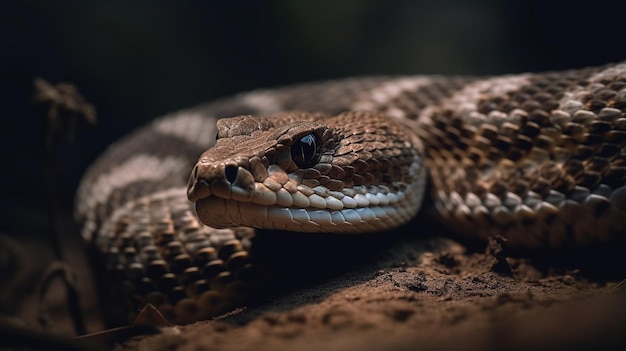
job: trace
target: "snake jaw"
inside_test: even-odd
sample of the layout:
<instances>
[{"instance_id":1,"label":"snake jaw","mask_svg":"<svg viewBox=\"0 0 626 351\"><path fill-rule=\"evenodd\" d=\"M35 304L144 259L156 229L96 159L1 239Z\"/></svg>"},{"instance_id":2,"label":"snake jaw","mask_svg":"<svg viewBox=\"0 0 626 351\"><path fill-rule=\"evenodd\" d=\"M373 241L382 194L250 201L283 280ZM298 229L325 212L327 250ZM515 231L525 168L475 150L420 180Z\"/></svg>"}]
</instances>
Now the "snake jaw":
<instances>
[{"instance_id":1,"label":"snake jaw","mask_svg":"<svg viewBox=\"0 0 626 351\"><path fill-rule=\"evenodd\" d=\"M311 190L301 184L293 194L282 188L274 193L261 184L257 183L251 201L238 201L217 196L210 196L196 201L196 212L202 222L212 227L221 228L237 226L247 226L259 228L311 232L358 233L387 230L405 223L413 217L419 208L425 184L425 170L420 160L417 156L411 167L419 180L401 189L394 189L384 186L357 186L338 192L318 187Z\"/></svg>"}]
</instances>

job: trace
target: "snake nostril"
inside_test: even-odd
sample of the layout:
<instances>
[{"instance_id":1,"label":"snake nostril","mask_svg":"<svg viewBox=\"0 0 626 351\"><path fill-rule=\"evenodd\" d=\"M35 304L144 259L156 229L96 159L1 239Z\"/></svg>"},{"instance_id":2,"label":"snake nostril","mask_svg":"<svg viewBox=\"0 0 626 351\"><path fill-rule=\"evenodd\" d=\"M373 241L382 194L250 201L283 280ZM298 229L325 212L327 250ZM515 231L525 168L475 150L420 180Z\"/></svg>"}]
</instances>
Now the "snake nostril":
<instances>
[{"instance_id":1,"label":"snake nostril","mask_svg":"<svg viewBox=\"0 0 626 351\"><path fill-rule=\"evenodd\" d=\"M238 166L232 165L226 165L224 171L224 175L227 181L231 183L234 183L236 179L238 171Z\"/></svg>"}]
</instances>

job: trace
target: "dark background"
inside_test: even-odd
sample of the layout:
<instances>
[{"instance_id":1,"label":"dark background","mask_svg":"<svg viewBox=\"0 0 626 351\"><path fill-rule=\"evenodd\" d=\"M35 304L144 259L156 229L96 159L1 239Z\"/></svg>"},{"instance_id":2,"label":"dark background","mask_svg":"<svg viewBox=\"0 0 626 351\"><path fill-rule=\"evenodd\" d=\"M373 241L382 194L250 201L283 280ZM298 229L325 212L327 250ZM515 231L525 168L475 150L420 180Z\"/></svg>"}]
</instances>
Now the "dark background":
<instances>
[{"instance_id":1,"label":"dark background","mask_svg":"<svg viewBox=\"0 0 626 351\"><path fill-rule=\"evenodd\" d=\"M134 128L159 115L248 89L314 80L359 75L386 74L467 74L484 75L554 69L574 68L620 61L626 58L625 32L626 1L563 2L557 6L546 0L518 1L486 0L473 1L457 0L398 1L382 0L288 1L28 1L2 1L0 8L0 231L19 238L35 237L47 231L44 204L43 153L44 117L34 112L30 103L32 79L39 76L53 82L73 82L98 111L99 123L95 128L80 128L74 142L61 149L57 207L66 222L70 223L74 192L83 171L108 144Z\"/></svg>"}]
</instances>

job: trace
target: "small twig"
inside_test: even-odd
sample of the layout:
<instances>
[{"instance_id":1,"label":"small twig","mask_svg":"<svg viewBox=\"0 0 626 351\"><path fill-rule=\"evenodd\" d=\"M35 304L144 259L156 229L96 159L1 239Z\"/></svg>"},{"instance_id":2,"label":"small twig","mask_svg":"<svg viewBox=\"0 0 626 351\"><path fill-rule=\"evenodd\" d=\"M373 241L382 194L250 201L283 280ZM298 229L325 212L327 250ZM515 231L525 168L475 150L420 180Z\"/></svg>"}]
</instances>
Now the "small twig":
<instances>
[{"instance_id":1,"label":"small twig","mask_svg":"<svg viewBox=\"0 0 626 351\"><path fill-rule=\"evenodd\" d=\"M47 333L25 328L9 322L0 319L0 349L13 348L23 349L52 350L85 351L97 351L105 349L95 344L91 343L87 340L79 340L71 339Z\"/></svg>"},{"instance_id":2,"label":"small twig","mask_svg":"<svg viewBox=\"0 0 626 351\"><path fill-rule=\"evenodd\" d=\"M172 326L158 310L152 304L147 304L140 312L132 325L109 329L76 337L75 339L83 340L102 345L112 345L121 343L133 337L143 335L156 334L161 333L161 328Z\"/></svg>"},{"instance_id":3,"label":"small twig","mask_svg":"<svg viewBox=\"0 0 626 351\"><path fill-rule=\"evenodd\" d=\"M42 274L43 277L38 286L37 290L39 305L39 313L38 317L41 325L46 326L50 324L47 311L46 305L43 301L51 283L53 282L55 278L60 278L63 282L66 288L68 308L74 322L75 331L80 335L85 334L86 330L80 307L78 291L75 277L70 267L61 261L54 261Z\"/></svg>"},{"instance_id":4,"label":"small twig","mask_svg":"<svg viewBox=\"0 0 626 351\"><path fill-rule=\"evenodd\" d=\"M58 160L60 156L60 148L63 142L72 141L78 120L83 120L90 124L96 123L95 107L84 100L73 85L66 83L60 83L55 86L40 78L36 78L34 82L34 103L46 109L47 128L45 138L45 161L43 173L46 195L47 211L50 231L49 236L50 244L53 250L56 261L45 273L39 294L41 304L52 279L59 276L65 285L67 293L67 302L74 324L75 329L78 334L84 334L86 331L80 309L79 297L73 275L69 267L64 264L61 239L57 230L57 218L56 209L58 204L57 195ZM44 321L45 317L41 316L39 320Z\"/></svg>"},{"instance_id":5,"label":"small twig","mask_svg":"<svg viewBox=\"0 0 626 351\"><path fill-rule=\"evenodd\" d=\"M51 233L50 238L56 259L62 259L62 253L60 240L56 230L57 187L58 163L60 148L63 142L69 142L73 140L77 122L80 118L90 124L95 124L97 120L94 107L83 98L74 86L68 83L60 83L54 86L41 78L36 78L34 82L34 103L46 109L47 128L45 138L45 155L44 176L49 220Z\"/></svg>"}]
</instances>

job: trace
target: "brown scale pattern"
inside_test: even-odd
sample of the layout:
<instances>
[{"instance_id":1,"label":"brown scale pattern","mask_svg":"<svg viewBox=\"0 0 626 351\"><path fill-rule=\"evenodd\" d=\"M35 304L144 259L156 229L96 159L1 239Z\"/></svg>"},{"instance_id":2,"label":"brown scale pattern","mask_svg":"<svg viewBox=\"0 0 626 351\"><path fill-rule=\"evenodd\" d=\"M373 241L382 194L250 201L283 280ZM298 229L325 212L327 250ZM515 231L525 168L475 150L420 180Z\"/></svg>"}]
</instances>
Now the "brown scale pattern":
<instances>
[{"instance_id":1,"label":"brown scale pattern","mask_svg":"<svg viewBox=\"0 0 626 351\"><path fill-rule=\"evenodd\" d=\"M379 108L379 113L350 112L335 118L313 113L283 113L268 119L241 118L218 125L221 141L205 155L209 162L224 160L251 171L253 181L262 181L270 189L285 187L296 191L284 172L271 172L270 163L289 171L297 168L288 156L290 143L314 123L325 150L318 165L300 171L303 185L313 188L320 184L339 192L344 186L389 184L395 180L414 181L404 166L412 161L416 151L404 144L408 139L415 145L413 130L390 122L391 112L402 111L406 118L421 123L418 133L426 145L427 164L441 213L460 232L471 227L475 236L505 235L514 244L530 246L556 246L570 242L583 245L594 238L584 235L606 236L614 234L614 222L626 226L626 205L609 207L606 200L594 200L584 207L563 206L558 214L547 210L535 215L521 214L515 219L503 210L486 213L455 213L461 206L451 200L465 200L473 194L486 205L492 196L502 203L501 208L515 206L515 193L521 198L531 193L538 194L528 202L554 201L555 191L578 202L587 195L580 187L607 197L611 193L604 188L623 187L626 179L626 77L591 83L590 77L606 68L528 76L528 84L505 94L485 94L477 103L476 113L481 119L461 114L457 106L450 106L445 103L472 83L479 83L482 79L429 77L428 84L402 92ZM146 303L153 303L173 322L182 323L217 315L238 306L262 276L258 275L250 245L254 230L242 228L226 231L211 229L199 223L183 194L155 200L155 192L185 184L177 172L157 181L137 181L112 190L90 213L99 232L96 243L107 256L108 275L107 284L125 298L127 311L135 312ZM294 109L335 114L344 111L394 79L379 77L298 86L258 93L257 97L270 98L269 108ZM89 172L83 183L98 181L98 175L142 152L160 157L182 155L193 158L199 152L197 143L182 137L162 135L149 127L111 148ZM212 124L214 117L258 112L249 102L237 97L212 104L202 112ZM290 129L280 129L281 123L295 121L309 122ZM580 219L580 229L574 228L572 218ZM432 119L423 124L426 110ZM382 113L383 120L367 118Z\"/></svg>"},{"instance_id":2,"label":"brown scale pattern","mask_svg":"<svg viewBox=\"0 0 626 351\"><path fill-rule=\"evenodd\" d=\"M444 100L452 95L477 78L467 77L449 77L445 78L436 76L429 79L432 81L426 85L413 90L408 90L389 101L378 109L382 112L386 112L390 109L398 109L403 111L405 118L413 120L417 119L422 111L429 107L438 105Z\"/></svg>"},{"instance_id":3,"label":"brown scale pattern","mask_svg":"<svg viewBox=\"0 0 626 351\"><path fill-rule=\"evenodd\" d=\"M126 302L130 321L145 304L150 303L157 307L172 323L185 323L227 312L245 300L257 277L249 253L248 243L253 231L246 228L237 229L234 234L226 235L199 223L187 202L173 199L159 201L145 201L136 203L129 212L132 217L122 216L115 223L114 237L110 239L104 252L108 252L107 268L111 291Z\"/></svg>"},{"instance_id":4,"label":"brown scale pattern","mask_svg":"<svg viewBox=\"0 0 626 351\"><path fill-rule=\"evenodd\" d=\"M391 186L392 182L413 182L413 176L407 172L408 165L412 163L415 152L411 147L406 145L406 141L411 139L410 134L403 130L402 126L394 123L389 123L386 118L377 118L372 113L357 112L342 114L327 125L336 130L339 147L333 154L331 162L335 167L341 169L343 178L338 178L348 187L359 185L369 186L376 185L384 185ZM354 128L345 128L350 125ZM415 140L412 145L416 144Z\"/></svg>"},{"instance_id":5,"label":"brown scale pattern","mask_svg":"<svg viewBox=\"0 0 626 351\"><path fill-rule=\"evenodd\" d=\"M203 179L209 184L222 181L225 166L236 165L249 171L254 179L263 179L267 174L266 168L270 165L276 165L287 173L298 171L298 167L291 158L290 146L297 140L306 134L312 133L318 135L322 143L322 154L320 162L310 169L300 170L301 181L312 185L321 184L332 190L339 190L357 185L389 185L393 182L412 181L412 176L407 171L407 166L412 163L415 152L412 146L417 144L415 137L400 125L391 122L384 116L366 112L349 112L334 116L301 113L279 114L268 119L254 116L246 116L220 121L218 128L225 131L220 134L215 146L204 153L194 171L194 178ZM239 135L230 135L227 130L239 130ZM234 128L245 124L251 128ZM256 157L260 162L258 167L254 166ZM412 144L405 143L412 138ZM292 119L299 121L291 124Z\"/></svg>"},{"instance_id":6,"label":"brown scale pattern","mask_svg":"<svg viewBox=\"0 0 626 351\"><path fill-rule=\"evenodd\" d=\"M587 79L581 79L580 71L569 74L559 73L533 76L529 83L518 90L499 96L489 96L478 101L477 112L489 117L494 111L504 113L510 121L495 127L486 119L481 122L466 118L451 109L439 111L433 115L434 123L421 134L426 140L430 168L435 188L448 194L456 192L463 197L472 192L482 199L490 193L505 201L508 193L514 193L523 198L531 191L546 199L554 190L568 197L582 187L594 192L600 186L607 186L613 189L621 187L626 181L626 131L624 127L626 87L626 76L613 80L591 84ZM583 92L575 96L583 105L581 110L571 114L558 109L567 91L578 90ZM494 218L489 216L482 225L494 227ZM520 228L514 227L511 236L518 235ZM538 167L532 164L535 160L540 161ZM441 202L450 201L446 196ZM493 232L485 228L485 233ZM544 233L547 241L549 233Z\"/></svg>"}]
</instances>

